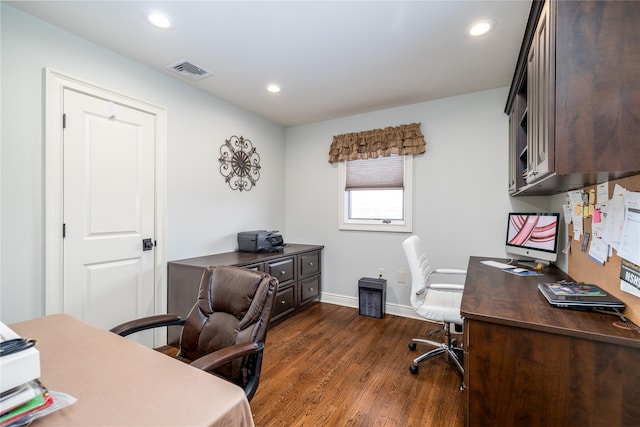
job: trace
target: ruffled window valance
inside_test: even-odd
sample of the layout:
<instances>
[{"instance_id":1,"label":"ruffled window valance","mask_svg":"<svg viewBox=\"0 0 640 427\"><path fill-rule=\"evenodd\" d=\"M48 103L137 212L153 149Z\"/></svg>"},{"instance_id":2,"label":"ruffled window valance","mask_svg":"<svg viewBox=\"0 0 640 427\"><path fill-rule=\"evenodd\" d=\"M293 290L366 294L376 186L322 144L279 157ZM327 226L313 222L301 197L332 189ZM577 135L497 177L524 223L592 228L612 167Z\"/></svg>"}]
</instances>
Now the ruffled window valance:
<instances>
[{"instance_id":1,"label":"ruffled window valance","mask_svg":"<svg viewBox=\"0 0 640 427\"><path fill-rule=\"evenodd\" d=\"M424 153L426 144L420 129L420 123L415 123L398 126L346 134L334 136L329 153L329 163L349 160L370 159L397 154L397 155L420 154Z\"/></svg>"}]
</instances>

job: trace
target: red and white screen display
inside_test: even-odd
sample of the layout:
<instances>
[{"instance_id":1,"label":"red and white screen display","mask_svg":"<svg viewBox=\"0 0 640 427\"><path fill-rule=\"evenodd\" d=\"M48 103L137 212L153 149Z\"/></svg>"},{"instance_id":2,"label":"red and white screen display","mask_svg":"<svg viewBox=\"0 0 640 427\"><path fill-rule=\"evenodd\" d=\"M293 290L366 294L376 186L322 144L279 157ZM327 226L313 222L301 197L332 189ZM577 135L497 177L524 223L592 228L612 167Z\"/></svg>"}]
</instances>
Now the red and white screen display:
<instances>
[{"instance_id":1,"label":"red and white screen display","mask_svg":"<svg viewBox=\"0 0 640 427\"><path fill-rule=\"evenodd\" d=\"M509 214L509 221L507 235L507 245L542 250L544 251L555 252L556 248L558 224L559 216L555 214L512 214Z\"/></svg>"}]
</instances>

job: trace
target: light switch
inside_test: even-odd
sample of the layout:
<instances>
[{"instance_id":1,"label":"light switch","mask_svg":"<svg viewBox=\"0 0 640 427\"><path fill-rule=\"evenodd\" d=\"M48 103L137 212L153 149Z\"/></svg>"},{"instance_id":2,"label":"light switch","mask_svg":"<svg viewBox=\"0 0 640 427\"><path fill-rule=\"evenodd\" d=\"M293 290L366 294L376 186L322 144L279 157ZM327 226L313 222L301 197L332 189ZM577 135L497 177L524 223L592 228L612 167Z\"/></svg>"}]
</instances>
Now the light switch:
<instances>
[{"instance_id":1,"label":"light switch","mask_svg":"<svg viewBox=\"0 0 640 427\"><path fill-rule=\"evenodd\" d=\"M403 271L397 271L397 282L400 283L405 283L405 272Z\"/></svg>"}]
</instances>

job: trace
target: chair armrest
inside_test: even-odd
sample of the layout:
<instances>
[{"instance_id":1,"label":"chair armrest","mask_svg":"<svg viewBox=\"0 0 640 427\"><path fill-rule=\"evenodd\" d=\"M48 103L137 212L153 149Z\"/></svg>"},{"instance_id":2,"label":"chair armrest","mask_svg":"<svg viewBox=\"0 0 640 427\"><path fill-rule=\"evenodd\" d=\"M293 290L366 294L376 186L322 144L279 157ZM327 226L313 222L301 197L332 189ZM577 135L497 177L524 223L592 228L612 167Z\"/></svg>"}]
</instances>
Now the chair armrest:
<instances>
[{"instance_id":1,"label":"chair armrest","mask_svg":"<svg viewBox=\"0 0 640 427\"><path fill-rule=\"evenodd\" d=\"M133 333L144 330L167 326L180 325L184 325L184 320L182 320L178 314L161 314L137 319L123 323L114 327L110 331L124 337Z\"/></svg>"},{"instance_id":2,"label":"chair armrest","mask_svg":"<svg viewBox=\"0 0 640 427\"><path fill-rule=\"evenodd\" d=\"M419 296L425 292L429 289L456 292L461 292L465 289L463 284L433 284L433 283L428 286L421 288L414 293Z\"/></svg>"},{"instance_id":3,"label":"chair armrest","mask_svg":"<svg viewBox=\"0 0 640 427\"><path fill-rule=\"evenodd\" d=\"M456 269L434 269L431 274L435 273L440 274L453 274L466 275L467 271L466 270Z\"/></svg>"},{"instance_id":4,"label":"chair armrest","mask_svg":"<svg viewBox=\"0 0 640 427\"><path fill-rule=\"evenodd\" d=\"M237 358L253 354L262 352L264 348L264 343L262 342L255 343L250 342L248 343L242 343L226 347L217 351L203 356L190 363L190 365L202 370L209 371L225 364Z\"/></svg>"},{"instance_id":5,"label":"chair armrest","mask_svg":"<svg viewBox=\"0 0 640 427\"><path fill-rule=\"evenodd\" d=\"M464 285L460 284L430 284L430 286L428 286L432 289L443 290L460 291L464 291Z\"/></svg>"}]
</instances>

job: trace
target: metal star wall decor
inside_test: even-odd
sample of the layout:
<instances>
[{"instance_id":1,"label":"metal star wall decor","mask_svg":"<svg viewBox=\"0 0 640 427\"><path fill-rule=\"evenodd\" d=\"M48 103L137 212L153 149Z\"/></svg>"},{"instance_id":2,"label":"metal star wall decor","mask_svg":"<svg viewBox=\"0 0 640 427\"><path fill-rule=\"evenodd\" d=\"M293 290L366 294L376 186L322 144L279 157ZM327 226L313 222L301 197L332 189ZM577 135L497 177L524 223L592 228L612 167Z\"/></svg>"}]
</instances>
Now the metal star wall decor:
<instances>
[{"instance_id":1,"label":"metal star wall decor","mask_svg":"<svg viewBox=\"0 0 640 427\"><path fill-rule=\"evenodd\" d=\"M255 186L260 177L260 157L257 152L251 141L240 136L239 138L234 135L223 144L220 148L220 171L232 190L248 191Z\"/></svg>"}]
</instances>

